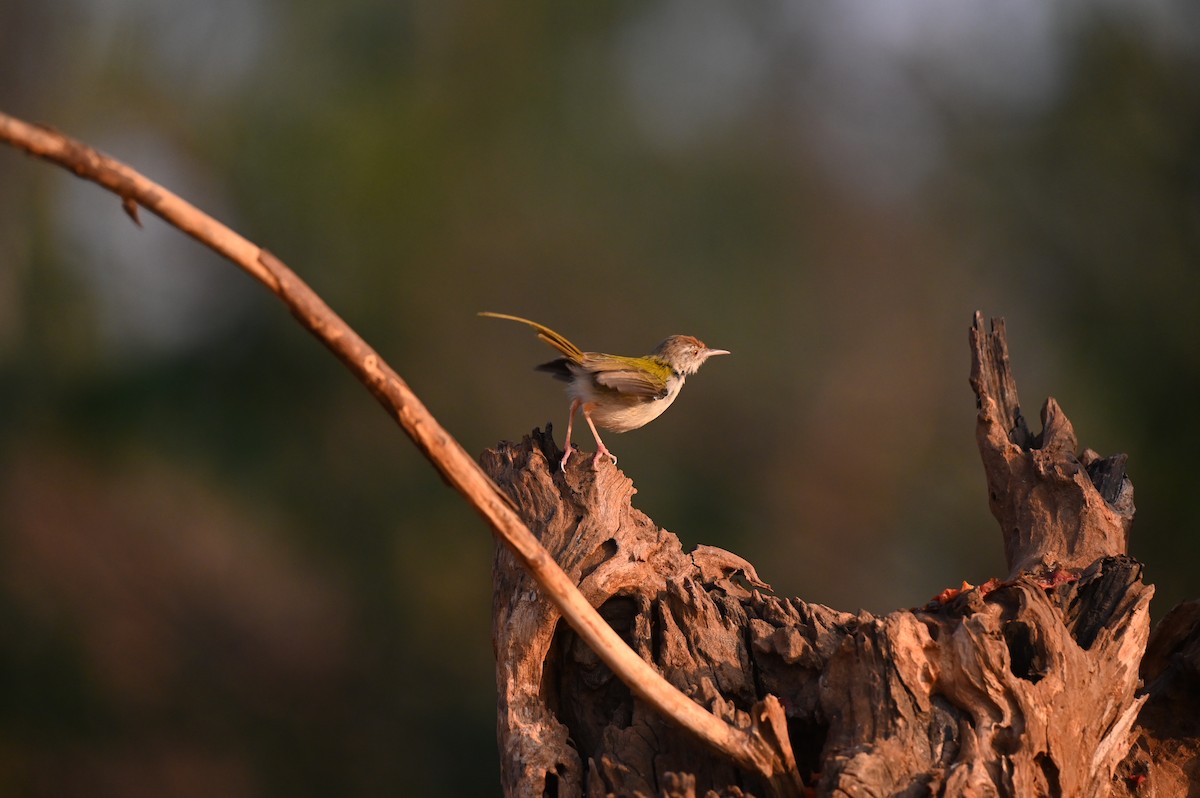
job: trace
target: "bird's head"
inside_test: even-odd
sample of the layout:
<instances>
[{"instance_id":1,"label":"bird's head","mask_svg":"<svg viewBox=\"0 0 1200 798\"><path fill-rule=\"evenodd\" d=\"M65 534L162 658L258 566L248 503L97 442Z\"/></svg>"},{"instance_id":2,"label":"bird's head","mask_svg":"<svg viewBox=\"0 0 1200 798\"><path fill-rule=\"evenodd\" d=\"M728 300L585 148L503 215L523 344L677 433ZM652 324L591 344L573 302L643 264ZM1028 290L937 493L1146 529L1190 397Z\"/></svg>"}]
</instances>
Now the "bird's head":
<instances>
[{"instance_id":1,"label":"bird's head","mask_svg":"<svg viewBox=\"0 0 1200 798\"><path fill-rule=\"evenodd\" d=\"M684 376L694 374L706 360L712 356L730 354L727 350L709 348L703 342L691 336L681 335L674 335L665 339L655 347L652 355L669 364L674 371Z\"/></svg>"}]
</instances>

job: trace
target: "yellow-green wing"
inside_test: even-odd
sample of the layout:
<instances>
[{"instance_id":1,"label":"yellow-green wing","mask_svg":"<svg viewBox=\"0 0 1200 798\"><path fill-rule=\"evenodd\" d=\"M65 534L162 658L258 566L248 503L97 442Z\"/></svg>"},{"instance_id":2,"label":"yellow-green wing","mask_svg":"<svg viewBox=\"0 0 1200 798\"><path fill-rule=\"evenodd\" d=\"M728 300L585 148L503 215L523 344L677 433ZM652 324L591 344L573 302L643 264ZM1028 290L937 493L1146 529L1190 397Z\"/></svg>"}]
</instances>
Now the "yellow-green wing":
<instances>
[{"instance_id":1,"label":"yellow-green wing","mask_svg":"<svg viewBox=\"0 0 1200 798\"><path fill-rule=\"evenodd\" d=\"M667 383L673 373L670 367L658 359L644 357L638 358L592 353L586 353L583 358L582 365L591 376L597 385L624 394L659 398L667 396Z\"/></svg>"},{"instance_id":2,"label":"yellow-green wing","mask_svg":"<svg viewBox=\"0 0 1200 798\"><path fill-rule=\"evenodd\" d=\"M554 348L570 359L576 362L582 362L585 353L563 336L545 326L527 319L513 315L491 312L479 312L480 316L509 320L525 324L537 330L540 339Z\"/></svg>"}]
</instances>

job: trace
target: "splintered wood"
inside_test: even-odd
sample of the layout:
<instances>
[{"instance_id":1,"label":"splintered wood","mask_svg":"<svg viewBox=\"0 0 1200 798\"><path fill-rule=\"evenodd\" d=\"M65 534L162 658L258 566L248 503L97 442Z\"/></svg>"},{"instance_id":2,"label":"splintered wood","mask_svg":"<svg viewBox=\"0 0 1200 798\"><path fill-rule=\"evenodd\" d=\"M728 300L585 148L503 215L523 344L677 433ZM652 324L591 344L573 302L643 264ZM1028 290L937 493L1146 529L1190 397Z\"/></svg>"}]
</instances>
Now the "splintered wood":
<instances>
[{"instance_id":1,"label":"splintered wood","mask_svg":"<svg viewBox=\"0 0 1200 798\"><path fill-rule=\"evenodd\" d=\"M1042 433L1031 435L1021 410L1009 359L1003 319L994 320L991 332L985 331L982 318L977 312L969 337L972 350L971 384L977 396L978 415L976 435L984 466L991 511L1000 524L1011 575L1040 568L1062 567L1083 568L1102 557L1126 553L1134 512L1132 483L1124 473L1125 454L1104 458L1089 450L1076 457L1078 445L1074 427L1053 397L1047 398L1041 410Z\"/></svg>"}]
</instances>

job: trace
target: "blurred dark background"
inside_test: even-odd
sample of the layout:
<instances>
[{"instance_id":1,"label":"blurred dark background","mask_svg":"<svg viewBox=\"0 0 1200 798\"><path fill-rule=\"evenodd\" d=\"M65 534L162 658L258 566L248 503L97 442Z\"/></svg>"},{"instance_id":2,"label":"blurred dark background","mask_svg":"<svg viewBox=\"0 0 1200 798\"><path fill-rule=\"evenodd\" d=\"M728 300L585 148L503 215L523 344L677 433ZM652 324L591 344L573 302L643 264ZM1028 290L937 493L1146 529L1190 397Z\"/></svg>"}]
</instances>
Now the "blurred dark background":
<instances>
[{"instance_id":1,"label":"blurred dark background","mask_svg":"<svg viewBox=\"0 0 1200 798\"><path fill-rule=\"evenodd\" d=\"M1048 4L1040 2L724 3L525 3L100 0L53 3L0 3L0 110L70 132L133 165L283 257L387 358L472 453L551 421L561 439L568 404L559 385L530 369L551 354L525 328L474 316L485 308L535 317L588 348L637 355L670 333L689 333L735 354L707 365L668 414L644 430L607 440L638 487L637 505L685 542L718 545L748 557L778 592L852 611L910 607L963 580L978 583L1006 570L975 447L967 333L973 310L1007 317L1016 376L1031 419L1049 393L1061 401L1086 447L1127 452L1139 508L1131 547L1157 588L1155 615L1200 592L1192 458L1200 439L1195 405L1200 374L1200 7L1188 0ZM498 793L489 619L491 536L356 382L247 276L146 213L139 231L104 191L4 147L0 156L0 787L3 795L169 796L489 795Z\"/></svg>"}]
</instances>

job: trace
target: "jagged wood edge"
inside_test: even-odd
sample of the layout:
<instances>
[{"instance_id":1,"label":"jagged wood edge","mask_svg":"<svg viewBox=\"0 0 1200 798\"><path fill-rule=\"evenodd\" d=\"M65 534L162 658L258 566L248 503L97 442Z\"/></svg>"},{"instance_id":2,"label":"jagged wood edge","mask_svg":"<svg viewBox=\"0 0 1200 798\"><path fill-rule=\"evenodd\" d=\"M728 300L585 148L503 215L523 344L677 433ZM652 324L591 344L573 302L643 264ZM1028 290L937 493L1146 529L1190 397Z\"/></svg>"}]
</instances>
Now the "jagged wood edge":
<instances>
[{"instance_id":1,"label":"jagged wood edge","mask_svg":"<svg viewBox=\"0 0 1200 798\"><path fill-rule=\"evenodd\" d=\"M1119 454L1104 458L1089 449L1076 456L1078 443L1074 427L1053 396L1047 398L1041 410L1042 430L1037 436L1029 431L1022 413L1009 358L1004 319L992 318L990 330L985 330L982 313L976 312L969 333L972 356L970 383L976 395L978 411L976 437L987 478L989 506L1001 528L1010 577L1036 569L1083 568L1100 558L1126 554L1134 511L1132 483L1123 471L1127 456Z\"/></svg>"}]
</instances>

